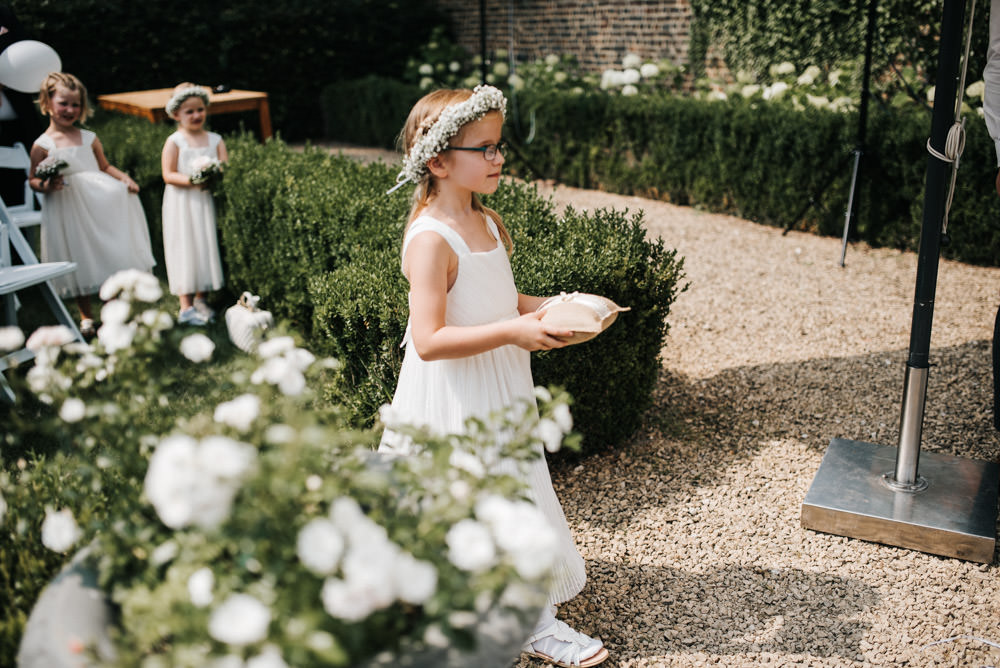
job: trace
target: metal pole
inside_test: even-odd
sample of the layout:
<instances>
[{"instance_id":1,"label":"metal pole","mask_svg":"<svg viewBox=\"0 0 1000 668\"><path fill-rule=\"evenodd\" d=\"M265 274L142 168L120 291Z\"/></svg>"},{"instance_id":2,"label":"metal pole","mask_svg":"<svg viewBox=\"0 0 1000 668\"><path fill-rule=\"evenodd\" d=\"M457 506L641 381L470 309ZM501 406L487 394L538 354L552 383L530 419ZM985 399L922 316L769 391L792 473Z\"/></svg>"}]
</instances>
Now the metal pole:
<instances>
[{"instance_id":1,"label":"metal pole","mask_svg":"<svg viewBox=\"0 0 1000 668\"><path fill-rule=\"evenodd\" d=\"M844 267L849 232L852 220L857 220L857 200L855 196L856 186L860 168L861 158L866 149L866 132L870 91L869 85L871 72L872 51L877 12L877 0L869 0L868 8L862 90L859 106L858 126L854 151L854 163L849 196L846 210L842 240L842 247L839 266Z\"/></svg>"},{"instance_id":2,"label":"metal pole","mask_svg":"<svg viewBox=\"0 0 1000 668\"><path fill-rule=\"evenodd\" d=\"M485 85L488 71L486 53L487 55L486 24L486 0L480 0L479 4L480 24L480 54L481 62L480 66L481 74L481 84Z\"/></svg>"},{"instance_id":3,"label":"metal pole","mask_svg":"<svg viewBox=\"0 0 1000 668\"><path fill-rule=\"evenodd\" d=\"M944 215L947 184L951 165L929 153L927 165L924 210L920 239L910 342L901 412L899 440L893 485L917 491L923 486L917 475L922 427L923 411L926 395L930 342L940 249L941 227ZM965 0L944 0L935 97L932 118L930 141L932 146L943 155L948 132L954 121L954 101L956 96L964 19Z\"/></svg>"}]
</instances>

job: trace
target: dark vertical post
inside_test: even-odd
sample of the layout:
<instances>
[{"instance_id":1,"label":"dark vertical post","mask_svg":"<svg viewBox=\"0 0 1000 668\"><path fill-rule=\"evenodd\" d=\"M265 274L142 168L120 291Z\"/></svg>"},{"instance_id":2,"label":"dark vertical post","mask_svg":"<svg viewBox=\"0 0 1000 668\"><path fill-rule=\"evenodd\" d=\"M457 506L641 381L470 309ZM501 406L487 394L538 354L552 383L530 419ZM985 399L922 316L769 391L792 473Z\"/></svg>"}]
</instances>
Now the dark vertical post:
<instances>
[{"instance_id":1,"label":"dark vertical post","mask_svg":"<svg viewBox=\"0 0 1000 668\"><path fill-rule=\"evenodd\" d=\"M488 71L487 62L486 15L486 0L479 0L480 26L480 54L481 62L480 66L481 74L481 84L486 84L486 79Z\"/></svg>"},{"instance_id":2,"label":"dark vertical post","mask_svg":"<svg viewBox=\"0 0 1000 668\"><path fill-rule=\"evenodd\" d=\"M917 470L929 365L929 352L940 248L941 234L950 164L931 154L927 160L924 210L919 245L914 303L900 423L899 443L895 471L895 483L902 486L918 486ZM932 116L930 144L943 155L948 132L953 123L963 31L965 0L944 0L935 96Z\"/></svg>"}]
</instances>

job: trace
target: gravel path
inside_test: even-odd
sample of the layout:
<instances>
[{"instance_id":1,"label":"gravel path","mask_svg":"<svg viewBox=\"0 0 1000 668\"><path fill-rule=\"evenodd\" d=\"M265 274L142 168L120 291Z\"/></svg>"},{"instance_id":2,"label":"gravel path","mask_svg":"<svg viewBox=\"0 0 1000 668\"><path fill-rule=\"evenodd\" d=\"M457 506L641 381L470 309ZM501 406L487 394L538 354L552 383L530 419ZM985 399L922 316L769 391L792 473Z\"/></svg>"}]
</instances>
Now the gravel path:
<instances>
[{"instance_id":1,"label":"gravel path","mask_svg":"<svg viewBox=\"0 0 1000 668\"><path fill-rule=\"evenodd\" d=\"M839 266L840 240L770 228L735 218L644 199L542 184L539 188L559 205L580 209L617 208L643 213L650 235L660 237L683 256L690 287L675 303L655 404L641 429L621 450L571 464L553 462L553 479L588 567L589 581L582 595L563 606L560 616L582 630L601 636L612 654L605 666L1000 666L1000 640L1000 571L996 557L988 566L801 529L800 508L831 437L839 437L895 446L916 272L915 254L851 244L844 269ZM992 427L991 337L1000 288L1000 270L942 261L939 271L922 450L995 461L1000 453L997 434ZM340 149L362 159L393 159L391 152ZM516 668L538 667L542 663L522 658Z\"/></svg>"}]
</instances>

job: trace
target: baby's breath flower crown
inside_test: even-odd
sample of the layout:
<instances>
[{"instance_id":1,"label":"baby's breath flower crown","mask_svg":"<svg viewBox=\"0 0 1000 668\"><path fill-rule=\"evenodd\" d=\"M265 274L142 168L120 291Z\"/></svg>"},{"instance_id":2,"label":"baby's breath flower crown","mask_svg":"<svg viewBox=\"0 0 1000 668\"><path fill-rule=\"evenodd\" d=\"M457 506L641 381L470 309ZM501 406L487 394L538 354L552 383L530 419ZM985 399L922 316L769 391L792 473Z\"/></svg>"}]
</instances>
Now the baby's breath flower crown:
<instances>
[{"instance_id":1,"label":"baby's breath flower crown","mask_svg":"<svg viewBox=\"0 0 1000 668\"><path fill-rule=\"evenodd\" d=\"M475 88L472 96L465 101L446 107L435 121L418 129L415 141L403 160L403 168L397 176L395 186L386 193L392 192L408 182L418 183L428 171L426 163L446 148L450 139L458 133L465 124L479 120L491 111L500 111L505 119L507 101L500 89L487 85L480 85Z\"/></svg>"},{"instance_id":2,"label":"baby's breath flower crown","mask_svg":"<svg viewBox=\"0 0 1000 668\"><path fill-rule=\"evenodd\" d=\"M165 106L165 110L168 115L172 116L186 99L197 96L201 98L207 107L209 103L209 92L206 88L199 86L188 86L174 93Z\"/></svg>"}]
</instances>

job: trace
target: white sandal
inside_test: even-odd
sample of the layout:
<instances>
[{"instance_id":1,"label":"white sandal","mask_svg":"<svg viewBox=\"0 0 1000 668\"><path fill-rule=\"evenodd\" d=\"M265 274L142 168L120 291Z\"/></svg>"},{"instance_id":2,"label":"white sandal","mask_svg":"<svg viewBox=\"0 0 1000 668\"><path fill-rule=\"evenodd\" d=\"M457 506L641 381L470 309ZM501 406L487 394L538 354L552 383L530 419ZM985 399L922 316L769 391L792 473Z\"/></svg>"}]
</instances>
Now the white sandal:
<instances>
[{"instance_id":1,"label":"white sandal","mask_svg":"<svg viewBox=\"0 0 1000 668\"><path fill-rule=\"evenodd\" d=\"M589 668L605 661L609 655L601 640L590 637L573 629L560 620L556 621L529 637L522 648L522 653L538 658L563 668ZM544 652L533 646L543 640L548 640Z\"/></svg>"}]
</instances>

